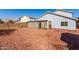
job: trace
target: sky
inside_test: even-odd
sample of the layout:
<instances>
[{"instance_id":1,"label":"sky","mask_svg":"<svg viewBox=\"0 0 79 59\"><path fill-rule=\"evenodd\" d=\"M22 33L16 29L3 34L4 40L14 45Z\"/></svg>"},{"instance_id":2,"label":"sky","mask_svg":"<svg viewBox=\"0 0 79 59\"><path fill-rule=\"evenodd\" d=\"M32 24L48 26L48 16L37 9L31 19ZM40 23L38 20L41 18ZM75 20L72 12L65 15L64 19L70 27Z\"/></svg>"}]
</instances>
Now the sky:
<instances>
[{"instance_id":1,"label":"sky","mask_svg":"<svg viewBox=\"0 0 79 59\"><path fill-rule=\"evenodd\" d=\"M49 11L52 12L53 12L57 9L0 9L0 19L5 19L10 18L16 20L17 20L23 16L31 16L37 18L38 18L43 14ZM73 12L73 17L76 17L74 18L79 17L79 9L65 9L65 10Z\"/></svg>"}]
</instances>

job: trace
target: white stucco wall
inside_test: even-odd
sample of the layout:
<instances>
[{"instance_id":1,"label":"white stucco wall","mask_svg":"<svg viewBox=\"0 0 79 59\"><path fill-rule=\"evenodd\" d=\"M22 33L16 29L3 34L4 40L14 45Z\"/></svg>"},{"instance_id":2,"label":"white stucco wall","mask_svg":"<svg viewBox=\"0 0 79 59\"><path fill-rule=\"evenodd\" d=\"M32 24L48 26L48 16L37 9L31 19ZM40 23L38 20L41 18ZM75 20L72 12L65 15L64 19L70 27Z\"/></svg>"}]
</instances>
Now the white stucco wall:
<instances>
[{"instance_id":1,"label":"white stucco wall","mask_svg":"<svg viewBox=\"0 0 79 59\"><path fill-rule=\"evenodd\" d=\"M65 12L59 11L57 11L53 13L61 15L64 15L62 16L72 17L72 13Z\"/></svg>"},{"instance_id":2,"label":"white stucco wall","mask_svg":"<svg viewBox=\"0 0 79 59\"><path fill-rule=\"evenodd\" d=\"M52 28L56 28L65 29L75 30L76 28L76 22L73 20L66 18L54 15L50 14L48 14L44 15L44 16L39 18L38 20L45 20L52 21ZM68 28L67 26L63 26L62 28L61 23L61 21L67 21L68 23Z\"/></svg>"},{"instance_id":3,"label":"white stucco wall","mask_svg":"<svg viewBox=\"0 0 79 59\"><path fill-rule=\"evenodd\" d=\"M35 19L30 18L26 16L25 16L21 18L20 22L23 22L34 21Z\"/></svg>"},{"instance_id":4,"label":"white stucco wall","mask_svg":"<svg viewBox=\"0 0 79 59\"><path fill-rule=\"evenodd\" d=\"M22 22L26 22L30 21L30 18L26 16L22 17L20 21Z\"/></svg>"}]
</instances>

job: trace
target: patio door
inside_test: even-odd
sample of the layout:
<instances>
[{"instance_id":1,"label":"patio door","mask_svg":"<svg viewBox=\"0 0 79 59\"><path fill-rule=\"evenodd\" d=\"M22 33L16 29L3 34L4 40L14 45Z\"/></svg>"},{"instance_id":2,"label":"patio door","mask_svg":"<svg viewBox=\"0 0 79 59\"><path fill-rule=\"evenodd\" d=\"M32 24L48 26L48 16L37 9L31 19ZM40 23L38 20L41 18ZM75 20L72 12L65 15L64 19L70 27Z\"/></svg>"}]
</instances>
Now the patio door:
<instances>
[{"instance_id":1,"label":"patio door","mask_svg":"<svg viewBox=\"0 0 79 59\"><path fill-rule=\"evenodd\" d=\"M49 21L49 29L51 29L52 28L51 21Z\"/></svg>"},{"instance_id":2,"label":"patio door","mask_svg":"<svg viewBox=\"0 0 79 59\"><path fill-rule=\"evenodd\" d=\"M41 22L39 22L39 29L41 29Z\"/></svg>"}]
</instances>

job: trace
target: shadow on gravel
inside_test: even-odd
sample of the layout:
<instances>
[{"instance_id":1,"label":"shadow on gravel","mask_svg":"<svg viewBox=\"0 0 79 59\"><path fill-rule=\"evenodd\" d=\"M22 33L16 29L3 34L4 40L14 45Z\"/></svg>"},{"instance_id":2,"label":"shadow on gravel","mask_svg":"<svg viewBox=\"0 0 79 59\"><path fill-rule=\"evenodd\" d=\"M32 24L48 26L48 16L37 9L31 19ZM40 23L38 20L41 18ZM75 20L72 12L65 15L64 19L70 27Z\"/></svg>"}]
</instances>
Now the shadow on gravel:
<instances>
[{"instance_id":1,"label":"shadow on gravel","mask_svg":"<svg viewBox=\"0 0 79 59\"><path fill-rule=\"evenodd\" d=\"M67 33L62 33L61 36L61 40L62 40L68 44L68 48L71 50L79 50L79 35Z\"/></svg>"},{"instance_id":2,"label":"shadow on gravel","mask_svg":"<svg viewBox=\"0 0 79 59\"><path fill-rule=\"evenodd\" d=\"M14 29L10 29L6 30L0 30L0 36L5 35L7 35L16 30Z\"/></svg>"}]
</instances>

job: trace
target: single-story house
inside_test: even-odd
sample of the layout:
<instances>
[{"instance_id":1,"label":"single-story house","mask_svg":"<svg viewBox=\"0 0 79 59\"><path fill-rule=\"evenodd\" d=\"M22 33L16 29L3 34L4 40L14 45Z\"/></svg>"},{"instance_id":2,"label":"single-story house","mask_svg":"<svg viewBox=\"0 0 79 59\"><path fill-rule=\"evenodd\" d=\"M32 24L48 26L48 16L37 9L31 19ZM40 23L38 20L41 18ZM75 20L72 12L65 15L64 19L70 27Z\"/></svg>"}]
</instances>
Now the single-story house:
<instances>
[{"instance_id":1,"label":"single-story house","mask_svg":"<svg viewBox=\"0 0 79 59\"><path fill-rule=\"evenodd\" d=\"M48 29L51 28L65 29L74 30L76 29L76 22L74 16L73 18L73 13L71 12L66 11L62 10L57 10L54 12L48 12L43 15L40 17L39 16L38 20L40 23L40 20L41 22L39 25L40 28L44 28L43 27ZM46 22L43 22L42 21L44 21Z\"/></svg>"}]
</instances>

